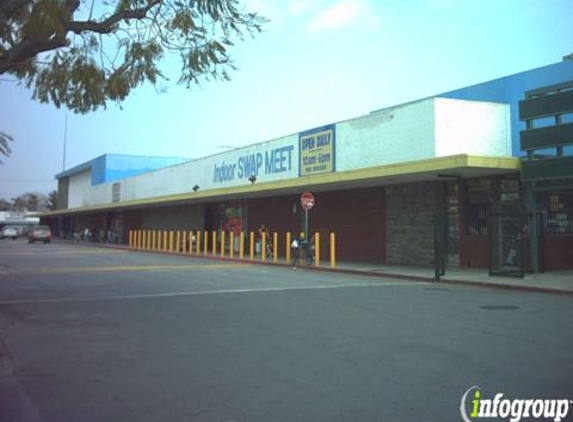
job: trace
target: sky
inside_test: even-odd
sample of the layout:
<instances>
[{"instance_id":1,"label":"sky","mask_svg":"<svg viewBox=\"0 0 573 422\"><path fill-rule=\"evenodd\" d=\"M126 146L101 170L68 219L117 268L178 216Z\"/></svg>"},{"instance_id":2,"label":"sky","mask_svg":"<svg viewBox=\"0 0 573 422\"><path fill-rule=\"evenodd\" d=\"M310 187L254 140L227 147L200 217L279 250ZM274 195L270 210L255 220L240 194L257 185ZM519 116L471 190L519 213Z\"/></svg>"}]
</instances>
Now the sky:
<instances>
[{"instance_id":1,"label":"sky","mask_svg":"<svg viewBox=\"0 0 573 422\"><path fill-rule=\"evenodd\" d=\"M66 169L106 153L198 158L366 114L375 110L439 94L444 92L558 62L573 51L573 0L241 0L242 8L262 14L270 20L261 34L237 42L229 52L238 70L230 72L231 82L204 82L189 89L172 82L164 94L149 85L139 87L119 106L110 102L107 109L83 115L33 101L29 90L4 77L0 78L0 130L14 137L10 158L0 157L0 198L10 199L28 191L46 193L56 188L54 175L62 171L65 122L67 114ZM167 58L172 80L177 80L177 67Z\"/></svg>"}]
</instances>

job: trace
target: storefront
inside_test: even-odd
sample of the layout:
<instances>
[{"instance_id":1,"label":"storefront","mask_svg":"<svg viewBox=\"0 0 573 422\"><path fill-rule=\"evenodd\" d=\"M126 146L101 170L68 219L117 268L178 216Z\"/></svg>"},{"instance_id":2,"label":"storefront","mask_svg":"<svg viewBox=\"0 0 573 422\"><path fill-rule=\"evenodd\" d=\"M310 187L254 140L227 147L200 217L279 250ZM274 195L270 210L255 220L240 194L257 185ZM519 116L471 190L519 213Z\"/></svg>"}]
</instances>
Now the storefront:
<instances>
[{"instance_id":1,"label":"storefront","mask_svg":"<svg viewBox=\"0 0 573 422\"><path fill-rule=\"evenodd\" d=\"M42 217L60 237L72 238L87 228L94 233L103 232L106 240L126 244L130 230L167 230L202 231L233 234L256 232L263 225L283 241L285 234L303 231L304 213L300 206L300 194L309 190L315 195L316 203L310 214L310 229L325 238L332 232L337 234L338 260L387 264L430 266L439 258L445 266L477 268L498 275L522 275L525 271L573 268L573 260L567 252L572 249L572 189L566 185L549 186L549 182L537 183L533 192L520 173L522 162L514 153L519 147L516 107L526 88L538 79L558 81L573 70L573 62L569 60L537 71L531 71L431 98L376 111L366 115L223 153L111 180L103 163L99 165L96 179L88 162L58 175L63 207ZM491 90L492 83L508 89Z\"/></svg>"}]
</instances>

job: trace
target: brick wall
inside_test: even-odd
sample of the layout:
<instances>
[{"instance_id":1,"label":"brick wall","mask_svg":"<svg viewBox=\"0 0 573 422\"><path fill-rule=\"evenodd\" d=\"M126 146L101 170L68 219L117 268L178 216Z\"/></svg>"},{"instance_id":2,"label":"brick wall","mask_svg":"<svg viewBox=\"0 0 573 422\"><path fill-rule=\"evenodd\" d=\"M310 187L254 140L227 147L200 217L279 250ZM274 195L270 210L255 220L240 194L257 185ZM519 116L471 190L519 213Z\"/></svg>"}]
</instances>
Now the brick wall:
<instances>
[{"instance_id":1,"label":"brick wall","mask_svg":"<svg viewBox=\"0 0 573 422\"><path fill-rule=\"evenodd\" d=\"M436 186L430 183L414 183L416 184L394 185L386 188L387 220L386 258L388 263L397 264L429 265L433 262L434 254L434 228L433 223L436 200Z\"/></svg>"}]
</instances>

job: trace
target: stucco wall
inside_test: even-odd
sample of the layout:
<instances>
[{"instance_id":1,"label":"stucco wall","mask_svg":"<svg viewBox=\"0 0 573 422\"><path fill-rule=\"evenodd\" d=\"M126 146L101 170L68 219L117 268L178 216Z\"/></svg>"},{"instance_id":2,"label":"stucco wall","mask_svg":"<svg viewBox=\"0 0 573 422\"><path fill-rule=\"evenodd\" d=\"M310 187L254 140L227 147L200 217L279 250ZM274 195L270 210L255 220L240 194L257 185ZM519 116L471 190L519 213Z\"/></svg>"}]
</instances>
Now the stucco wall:
<instances>
[{"instance_id":1,"label":"stucco wall","mask_svg":"<svg viewBox=\"0 0 573 422\"><path fill-rule=\"evenodd\" d=\"M76 174L69 177L68 200L68 207L71 208L80 207L84 205L84 196L88 197L92 194L90 189L91 185L91 171L89 169Z\"/></svg>"}]
</instances>

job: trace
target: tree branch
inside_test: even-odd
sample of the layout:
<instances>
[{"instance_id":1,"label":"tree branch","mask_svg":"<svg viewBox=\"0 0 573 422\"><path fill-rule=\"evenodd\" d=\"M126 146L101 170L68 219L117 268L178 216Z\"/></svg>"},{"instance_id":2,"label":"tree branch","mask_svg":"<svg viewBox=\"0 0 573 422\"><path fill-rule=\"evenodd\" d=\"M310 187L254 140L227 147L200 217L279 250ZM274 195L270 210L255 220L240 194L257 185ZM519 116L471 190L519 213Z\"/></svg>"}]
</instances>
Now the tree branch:
<instances>
[{"instance_id":1,"label":"tree branch","mask_svg":"<svg viewBox=\"0 0 573 422\"><path fill-rule=\"evenodd\" d=\"M137 9L120 11L110 16L101 22L93 21L72 21L65 23L67 29L77 34L87 31L103 34L107 34L112 32L116 29L115 25L122 20L137 19L141 19L145 18L149 10L161 2L161 0L154 0L145 7Z\"/></svg>"},{"instance_id":2,"label":"tree branch","mask_svg":"<svg viewBox=\"0 0 573 422\"><path fill-rule=\"evenodd\" d=\"M32 39L26 40L18 44L8 51L4 58L0 58L0 74L6 73L21 63L34 57L43 52L49 51L68 46L70 42L65 38L57 37L46 39Z\"/></svg>"}]
</instances>

